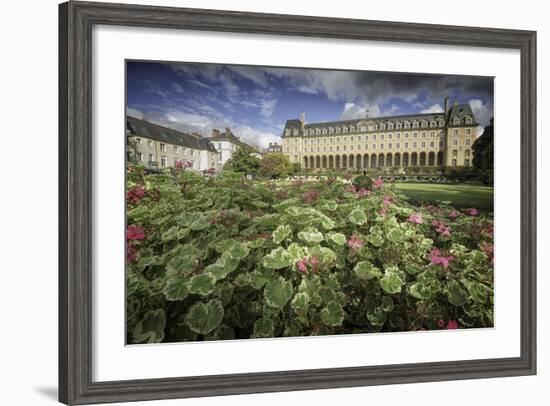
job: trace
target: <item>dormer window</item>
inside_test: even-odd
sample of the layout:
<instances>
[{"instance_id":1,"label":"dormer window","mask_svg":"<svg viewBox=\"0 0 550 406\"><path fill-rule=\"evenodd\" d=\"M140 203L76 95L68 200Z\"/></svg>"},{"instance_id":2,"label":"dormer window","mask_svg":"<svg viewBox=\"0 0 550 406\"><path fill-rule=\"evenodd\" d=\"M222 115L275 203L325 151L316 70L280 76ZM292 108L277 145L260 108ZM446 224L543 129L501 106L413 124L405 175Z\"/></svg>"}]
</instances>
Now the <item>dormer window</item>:
<instances>
[{"instance_id":1,"label":"dormer window","mask_svg":"<svg viewBox=\"0 0 550 406\"><path fill-rule=\"evenodd\" d=\"M472 119L469 117L468 116L465 120L465 123L468 124L472 124Z\"/></svg>"},{"instance_id":2,"label":"dormer window","mask_svg":"<svg viewBox=\"0 0 550 406\"><path fill-rule=\"evenodd\" d=\"M288 135L286 136L290 135L290 130L288 129L285 130L285 135Z\"/></svg>"},{"instance_id":3,"label":"dormer window","mask_svg":"<svg viewBox=\"0 0 550 406\"><path fill-rule=\"evenodd\" d=\"M350 132L354 132L355 131L355 127L351 126L350 128Z\"/></svg>"},{"instance_id":4,"label":"dormer window","mask_svg":"<svg viewBox=\"0 0 550 406\"><path fill-rule=\"evenodd\" d=\"M348 132L348 128L347 127L343 127L343 132L346 133Z\"/></svg>"},{"instance_id":5,"label":"dormer window","mask_svg":"<svg viewBox=\"0 0 550 406\"><path fill-rule=\"evenodd\" d=\"M444 121L442 120L439 121L439 126L442 127L445 125Z\"/></svg>"},{"instance_id":6,"label":"dormer window","mask_svg":"<svg viewBox=\"0 0 550 406\"><path fill-rule=\"evenodd\" d=\"M410 123L409 122L405 122L404 124L404 128L407 129L411 128L410 127Z\"/></svg>"},{"instance_id":7,"label":"dormer window","mask_svg":"<svg viewBox=\"0 0 550 406\"><path fill-rule=\"evenodd\" d=\"M394 127L392 123L389 123L387 126L388 130L392 130Z\"/></svg>"},{"instance_id":8,"label":"dormer window","mask_svg":"<svg viewBox=\"0 0 550 406\"><path fill-rule=\"evenodd\" d=\"M401 123L397 123L395 127L397 129L401 129Z\"/></svg>"},{"instance_id":9,"label":"dormer window","mask_svg":"<svg viewBox=\"0 0 550 406\"><path fill-rule=\"evenodd\" d=\"M413 124L413 128L418 128L418 122L414 121Z\"/></svg>"},{"instance_id":10,"label":"dormer window","mask_svg":"<svg viewBox=\"0 0 550 406\"><path fill-rule=\"evenodd\" d=\"M337 127L336 129L336 133L340 133L341 131L340 127Z\"/></svg>"},{"instance_id":11,"label":"dormer window","mask_svg":"<svg viewBox=\"0 0 550 406\"><path fill-rule=\"evenodd\" d=\"M324 128L323 127L322 134L327 134L327 130L328 129Z\"/></svg>"},{"instance_id":12,"label":"dormer window","mask_svg":"<svg viewBox=\"0 0 550 406\"><path fill-rule=\"evenodd\" d=\"M457 125L460 124L460 119L457 117L455 117L453 121L453 124Z\"/></svg>"},{"instance_id":13,"label":"dormer window","mask_svg":"<svg viewBox=\"0 0 550 406\"><path fill-rule=\"evenodd\" d=\"M294 135L297 136L299 132L298 131L296 128L294 131Z\"/></svg>"}]
</instances>

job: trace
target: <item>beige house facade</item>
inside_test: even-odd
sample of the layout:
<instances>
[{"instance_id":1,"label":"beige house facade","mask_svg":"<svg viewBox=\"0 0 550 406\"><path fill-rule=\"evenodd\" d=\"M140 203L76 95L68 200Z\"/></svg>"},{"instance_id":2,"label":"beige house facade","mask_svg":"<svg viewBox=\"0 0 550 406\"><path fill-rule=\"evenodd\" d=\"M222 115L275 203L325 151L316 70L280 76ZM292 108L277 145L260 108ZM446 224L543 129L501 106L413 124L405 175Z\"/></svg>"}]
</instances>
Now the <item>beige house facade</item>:
<instances>
[{"instance_id":1,"label":"beige house facade","mask_svg":"<svg viewBox=\"0 0 550 406\"><path fill-rule=\"evenodd\" d=\"M395 169L406 173L408 167L431 167L443 169L445 167L472 167L472 146L476 138L476 131L478 124L471 108L468 104L450 103L446 97L444 112L436 113L370 118L331 122L306 123L304 112L300 119L287 120L282 136L282 151L294 163L300 163L302 168L315 170L332 169L348 169L352 170L371 169Z\"/></svg>"},{"instance_id":2,"label":"beige house facade","mask_svg":"<svg viewBox=\"0 0 550 406\"><path fill-rule=\"evenodd\" d=\"M189 134L152 123L146 120L128 116L126 129L127 141L128 161L139 163L148 169L160 169L174 167L177 161L186 161L190 163L193 170L200 171L218 167L218 152L209 140L197 134Z\"/></svg>"}]
</instances>

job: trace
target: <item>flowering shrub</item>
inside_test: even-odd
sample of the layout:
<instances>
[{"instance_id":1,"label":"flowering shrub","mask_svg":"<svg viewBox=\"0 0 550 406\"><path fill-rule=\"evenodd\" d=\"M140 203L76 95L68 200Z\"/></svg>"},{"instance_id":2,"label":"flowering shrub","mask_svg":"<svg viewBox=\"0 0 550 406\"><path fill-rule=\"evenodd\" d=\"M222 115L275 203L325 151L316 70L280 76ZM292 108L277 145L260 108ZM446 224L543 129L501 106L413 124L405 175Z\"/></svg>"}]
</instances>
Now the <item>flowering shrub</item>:
<instances>
[{"instance_id":1,"label":"flowering shrub","mask_svg":"<svg viewBox=\"0 0 550 406\"><path fill-rule=\"evenodd\" d=\"M127 202L127 327L129 343L162 342L251 338L487 327L493 325L493 223L492 214L470 209L461 212L447 205L413 207L387 183L380 179L374 180L371 189L362 189L334 180L285 183L249 181L236 174L224 171L215 177L205 178L182 167L178 172L146 175L132 167L128 169Z\"/></svg>"}]
</instances>

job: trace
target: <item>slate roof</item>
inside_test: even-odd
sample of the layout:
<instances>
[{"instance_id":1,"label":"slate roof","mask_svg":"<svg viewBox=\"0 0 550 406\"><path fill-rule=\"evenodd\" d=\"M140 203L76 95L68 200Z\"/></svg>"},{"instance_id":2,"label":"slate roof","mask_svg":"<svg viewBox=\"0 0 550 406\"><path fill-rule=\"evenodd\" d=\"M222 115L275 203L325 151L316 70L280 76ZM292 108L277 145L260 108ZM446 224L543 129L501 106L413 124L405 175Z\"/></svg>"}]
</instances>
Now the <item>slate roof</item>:
<instances>
[{"instance_id":1,"label":"slate roof","mask_svg":"<svg viewBox=\"0 0 550 406\"><path fill-rule=\"evenodd\" d=\"M464 118L468 116L472 117L473 123L468 125L474 126L477 125L474 115L469 104L456 104L451 107L447 116L443 111L439 113L426 113L378 117L359 118L359 119L326 122L310 123L306 123L303 128L305 129L324 128L340 126L355 126L362 122L368 124L395 123L400 122L402 123L407 121L411 123L416 120L417 122L428 121L426 122L445 120L446 124L449 124L449 120L458 115L461 119L461 125L464 125ZM289 129L292 130L297 129L302 130L302 122L298 119L287 120L283 132L283 138L285 130Z\"/></svg>"},{"instance_id":2,"label":"slate roof","mask_svg":"<svg viewBox=\"0 0 550 406\"><path fill-rule=\"evenodd\" d=\"M217 131L217 135L212 136L208 138L209 140L213 142L220 141L228 141L233 143L242 147L247 147L251 149L256 152L258 152L256 148L250 145L245 143L233 134L229 128L226 128L224 132Z\"/></svg>"},{"instance_id":3,"label":"slate roof","mask_svg":"<svg viewBox=\"0 0 550 406\"><path fill-rule=\"evenodd\" d=\"M217 152L215 148L208 139L195 134L190 134L182 132L131 116L127 116L126 124L127 128L131 135L150 139L169 144L176 145L197 150L206 150L212 152Z\"/></svg>"},{"instance_id":4,"label":"slate roof","mask_svg":"<svg viewBox=\"0 0 550 406\"><path fill-rule=\"evenodd\" d=\"M469 104L456 104L451 106L448 116L448 120L449 125L453 125L452 120L456 117L460 118L461 125L464 125L465 123L464 119L468 116L472 118L472 124L468 124L473 126L478 124L476 121L474 114Z\"/></svg>"}]
</instances>

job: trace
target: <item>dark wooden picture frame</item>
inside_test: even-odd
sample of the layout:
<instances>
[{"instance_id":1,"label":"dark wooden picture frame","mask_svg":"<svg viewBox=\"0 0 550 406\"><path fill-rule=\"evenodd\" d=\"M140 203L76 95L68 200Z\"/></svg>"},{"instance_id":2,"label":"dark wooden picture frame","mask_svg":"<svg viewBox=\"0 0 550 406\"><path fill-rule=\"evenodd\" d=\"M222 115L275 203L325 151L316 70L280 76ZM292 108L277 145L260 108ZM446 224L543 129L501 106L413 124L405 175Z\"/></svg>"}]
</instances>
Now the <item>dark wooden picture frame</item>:
<instances>
[{"instance_id":1,"label":"dark wooden picture frame","mask_svg":"<svg viewBox=\"0 0 550 406\"><path fill-rule=\"evenodd\" d=\"M536 374L536 32L527 31L405 23L192 9L141 6L103 3L69 2L59 6L59 401L68 404L80 404L224 395L449 380L528 375ZM521 248L521 352L518 358L509 358L324 369L122 381L96 382L92 380L92 192L92 28L95 24L301 36L515 49L520 50L521 66Z\"/></svg>"}]
</instances>

